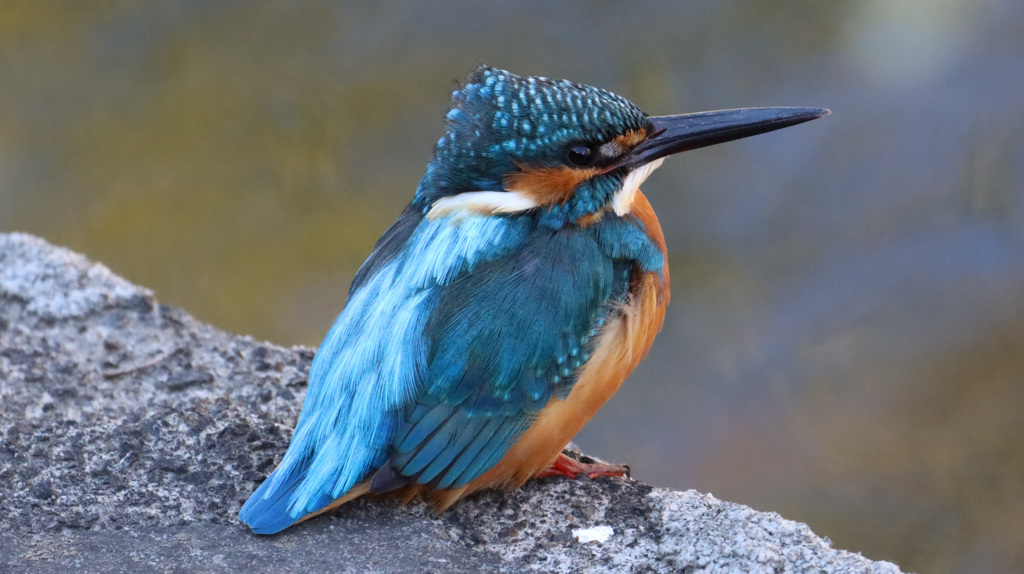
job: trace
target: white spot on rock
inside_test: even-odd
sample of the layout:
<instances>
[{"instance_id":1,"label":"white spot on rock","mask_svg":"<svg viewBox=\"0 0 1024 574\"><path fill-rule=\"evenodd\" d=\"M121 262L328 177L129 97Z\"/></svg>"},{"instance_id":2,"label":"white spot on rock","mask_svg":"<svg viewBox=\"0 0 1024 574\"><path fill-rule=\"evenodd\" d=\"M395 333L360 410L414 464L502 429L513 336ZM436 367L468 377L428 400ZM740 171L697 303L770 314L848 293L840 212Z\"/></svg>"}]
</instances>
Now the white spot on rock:
<instances>
[{"instance_id":1,"label":"white spot on rock","mask_svg":"<svg viewBox=\"0 0 1024 574\"><path fill-rule=\"evenodd\" d=\"M605 543L611 537L614 531L612 527L605 525L600 525L589 528L573 529L572 533L578 542L585 544L591 542Z\"/></svg>"}]
</instances>

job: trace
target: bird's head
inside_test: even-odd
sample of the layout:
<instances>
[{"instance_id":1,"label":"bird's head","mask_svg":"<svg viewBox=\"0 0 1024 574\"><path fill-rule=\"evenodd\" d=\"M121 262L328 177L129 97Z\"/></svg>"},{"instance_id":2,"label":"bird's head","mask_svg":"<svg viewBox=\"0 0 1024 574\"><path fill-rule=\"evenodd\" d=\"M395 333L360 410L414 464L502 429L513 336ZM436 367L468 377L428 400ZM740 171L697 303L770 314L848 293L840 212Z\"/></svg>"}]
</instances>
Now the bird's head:
<instances>
[{"instance_id":1,"label":"bird's head","mask_svg":"<svg viewBox=\"0 0 1024 574\"><path fill-rule=\"evenodd\" d=\"M822 116L829 111L815 108L756 108L659 117L648 116L633 103L609 91L564 80L520 76L485 66L479 68L462 88L453 92L451 109L446 116L446 128L417 192L416 202L434 216L463 211L495 214L532 211L558 226L610 209L620 215L627 213L640 183L670 154L775 130Z\"/></svg>"}]
</instances>

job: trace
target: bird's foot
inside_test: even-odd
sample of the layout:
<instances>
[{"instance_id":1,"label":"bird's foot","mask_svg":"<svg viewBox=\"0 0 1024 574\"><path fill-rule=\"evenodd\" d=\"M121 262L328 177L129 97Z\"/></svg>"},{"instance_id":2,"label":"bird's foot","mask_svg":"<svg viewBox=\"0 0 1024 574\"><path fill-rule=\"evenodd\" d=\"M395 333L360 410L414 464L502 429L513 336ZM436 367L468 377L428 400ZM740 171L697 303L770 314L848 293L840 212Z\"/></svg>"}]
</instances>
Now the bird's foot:
<instances>
[{"instance_id":1,"label":"bird's foot","mask_svg":"<svg viewBox=\"0 0 1024 574\"><path fill-rule=\"evenodd\" d=\"M584 456L582 461L566 455L563 451L558 457L548 468L537 473L534 478L541 478L553 476L562 476L575 479L584 474L593 479L601 477L621 477L630 478L630 469L628 465L621 465L605 463L600 463Z\"/></svg>"}]
</instances>

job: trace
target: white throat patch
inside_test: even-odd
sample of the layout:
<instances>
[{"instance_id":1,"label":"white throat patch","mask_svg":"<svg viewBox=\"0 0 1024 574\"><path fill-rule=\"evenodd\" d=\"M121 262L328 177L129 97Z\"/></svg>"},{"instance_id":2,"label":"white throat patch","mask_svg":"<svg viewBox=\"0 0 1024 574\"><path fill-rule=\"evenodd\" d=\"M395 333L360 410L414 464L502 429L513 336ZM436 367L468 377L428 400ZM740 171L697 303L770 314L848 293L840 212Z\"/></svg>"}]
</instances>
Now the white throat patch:
<instances>
[{"instance_id":1,"label":"white throat patch","mask_svg":"<svg viewBox=\"0 0 1024 574\"><path fill-rule=\"evenodd\" d=\"M639 187L653 171L662 165L664 158L660 158L649 163L643 165L631 171L626 177L620 190L614 194L612 201L612 206L616 215L621 216L630 212L635 195L639 191Z\"/></svg>"}]
</instances>

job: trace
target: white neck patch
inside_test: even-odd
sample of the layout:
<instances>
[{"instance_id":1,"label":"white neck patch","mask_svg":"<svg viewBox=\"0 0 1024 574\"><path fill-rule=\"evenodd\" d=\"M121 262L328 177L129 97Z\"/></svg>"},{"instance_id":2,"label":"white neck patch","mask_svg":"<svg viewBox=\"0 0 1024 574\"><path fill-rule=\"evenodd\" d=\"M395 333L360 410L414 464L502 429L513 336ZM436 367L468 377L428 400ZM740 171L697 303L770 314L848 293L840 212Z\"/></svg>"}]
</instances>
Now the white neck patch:
<instances>
[{"instance_id":1,"label":"white neck patch","mask_svg":"<svg viewBox=\"0 0 1024 574\"><path fill-rule=\"evenodd\" d=\"M630 212L636 194L639 190L639 187L653 171L662 165L664 158L663 157L643 165L629 172L624 181L621 189L614 194L612 201L612 206L616 215L622 216Z\"/></svg>"},{"instance_id":2,"label":"white neck patch","mask_svg":"<svg viewBox=\"0 0 1024 574\"><path fill-rule=\"evenodd\" d=\"M431 208L427 214L427 218L432 221L450 215L492 215L500 213L512 213L529 210L540 206L535 200L520 192L512 191L505 192L493 191L478 191L474 192L466 192L452 196L443 197L433 202Z\"/></svg>"}]
</instances>

